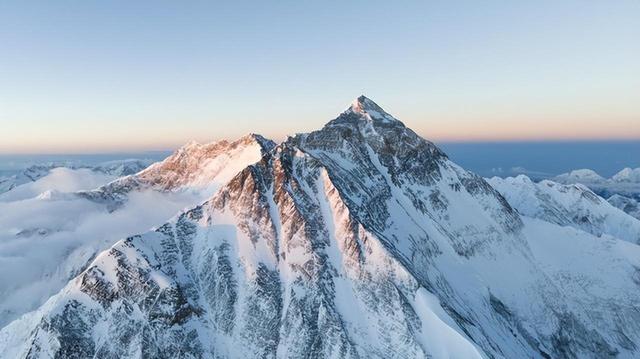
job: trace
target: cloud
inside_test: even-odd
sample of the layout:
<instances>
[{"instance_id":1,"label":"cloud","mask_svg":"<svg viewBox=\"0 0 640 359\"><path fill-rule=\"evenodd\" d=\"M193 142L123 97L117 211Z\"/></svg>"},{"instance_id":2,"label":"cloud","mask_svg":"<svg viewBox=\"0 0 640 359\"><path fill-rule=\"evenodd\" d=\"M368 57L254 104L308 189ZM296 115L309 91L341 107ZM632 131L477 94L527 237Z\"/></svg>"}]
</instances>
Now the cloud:
<instances>
[{"instance_id":1,"label":"cloud","mask_svg":"<svg viewBox=\"0 0 640 359\"><path fill-rule=\"evenodd\" d=\"M203 195L197 192L162 193L151 190L131 193L128 201L124 207L111 213L102 205L74 196L68 192L87 188L105 179L79 171L66 169L51 174L40 180L15 189L14 197L3 197L0 205L0 328L21 314L35 309L64 286L68 280L80 272L97 253L107 248L120 239L146 231L152 227L162 224L181 210L192 206L204 200ZM55 195L38 196L41 192L52 190Z\"/></svg>"},{"instance_id":2,"label":"cloud","mask_svg":"<svg viewBox=\"0 0 640 359\"><path fill-rule=\"evenodd\" d=\"M48 175L33 182L26 183L17 187L10 191L0 195L0 202L16 201L27 199L34 197L43 192L50 190L64 192L73 192L83 190L89 190L98 187L115 179L117 177L85 169L72 169L60 167L51 170Z\"/></svg>"}]
</instances>

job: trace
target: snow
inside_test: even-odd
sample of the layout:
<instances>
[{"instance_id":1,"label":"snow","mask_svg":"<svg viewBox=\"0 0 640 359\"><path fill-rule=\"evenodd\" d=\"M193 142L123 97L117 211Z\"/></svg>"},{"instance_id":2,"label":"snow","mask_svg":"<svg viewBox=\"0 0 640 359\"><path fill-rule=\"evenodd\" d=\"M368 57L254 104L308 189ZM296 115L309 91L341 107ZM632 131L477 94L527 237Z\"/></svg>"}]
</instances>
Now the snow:
<instances>
[{"instance_id":1,"label":"snow","mask_svg":"<svg viewBox=\"0 0 640 359\"><path fill-rule=\"evenodd\" d=\"M35 309L53 294L60 290L69 278L83 270L95 255L121 239L145 231L171 218L180 211L202 202L239 171L262 157L261 148L258 143L244 138L242 144L212 159L200 153L188 153L185 160L193 173L187 173L187 180L180 182L180 186L172 191L162 191L151 188L137 190L127 194L127 199L122 208L110 212L103 204L90 201L77 195L76 191L93 189L114 180L114 176L90 169L54 168L45 176L33 182L26 183L0 195L0 286L0 328L23 313ZM141 173L147 175L175 177L175 173L168 172L159 162ZM103 164L104 168L122 166L122 161ZM129 161L123 165L133 165Z\"/></svg>"},{"instance_id":2,"label":"snow","mask_svg":"<svg viewBox=\"0 0 640 359\"><path fill-rule=\"evenodd\" d=\"M194 357L366 357L449 358L606 357L637 358L637 344L640 340L637 285L640 249L634 240L639 223L581 185L563 185L550 181L535 183L526 177L488 180L503 196L479 178L441 156L433 162L411 163L417 173L399 172L404 158L396 154L389 160L389 148L375 147L386 140L385 129L411 135L409 130L368 119L388 116L371 101L361 96L353 105L368 114L353 127L367 137L357 147L343 141L330 149L320 145L308 152L301 136L285 144L251 169L263 186L246 186L246 177L233 175L247 165L235 167L234 160L253 161L261 152L254 149L220 150L229 143L207 145L189 144L165 162L140 173L140 178L160 174L152 183L162 190L133 191L124 207L109 214L97 203L60 197L56 191L22 201L10 202L12 213L22 206L23 213L0 227L14 226L0 237L0 260L19 260L35 248L41 249L40 257L18 271L21 276L40 262L64 246L47 242L66 239L50 234L36 240L37 231L15 238L28 219L26 215L42 205L42 214L65 213L49 222L69 233L88 228L74 245L94 244L71 261L73 265L91 260L96 251L108 248L93 261L103 272L106 281L132 287L116 299L95 300L81 287L82 273L32 313L0 330L0 356L18 356L30 347L40 347L52 356L63 335L45 325L73 299L89 310L71 313L96 324L91 333L94 344L121 350L119 357L140 357L140 325L150 324L150 307L162 296L145 284L155 283L162 289L177 288L185 298L164 303L160 310L169 317L153 316L160 329L144 326L162 349L186 349L185 343L204 346ZM164 223L153 215L165 206L161 201L189 194L190 185L207 188L213 183L220 189L195 211L173 216L162 232L150 231L132 240L113 243L111 237L95 243L100 234L134 230L146 218ZM32 283L45 278L64 283L64 276L50 269L19 280ZM109 251L114 251L145 283L117 276L121 264ZM133 334L132 345L118 340L113 331L123 329ZM173 322L177 311L192 307L198 309ZM177 332L196 334L185 341L172 341ZM573 177L598 179L592 172L579 170ZM219 270L223 251L231 269ZM85 215L96 212L96 222L87 226ZM114 314L123 308L131 309L125 319ZM0 273L12 273L14 262L0 269ZM220 329L225 318L233 322L228 330ZM60 271L71 278L77 271ZM434 181L422 181L429 174Z\"/></svg>"},{"instance_id":3,"label":"snow","mask_svg":"<svg viewBox=\"0 0 640 359\"><path fill-rule=\"evenodd\" d=\"M245 147L242 147L238 150L220 154L214 158L207 159L203 163L199 163L196 171L190 173L191 179L187 186L191 187L205 187L210 186L213 177L218 186L227 182L240 171L245 168L247 164L254 163L262 157L261 148L257 143L255 143Z\"/></svg>"},{"instance_id":4,"label":"snow","mask_svg":"<svg viewBox=\"0 0 640 359\"><path fill-rule=\"evenodd\" d=\"M622 210L626 213L634 217L635 218L640 220L640 202L632 198L627 197L616 194L607 199L607 201L617 208Z\"/></svg>"},{"instance_id":5,"label":"snow","mask_svg":"<svg viewBox=\"0 0 640 359\"><path fill-rule=\"evenodd\" d=\"M23 200L35 197L46 191L73 192L92 189L105 184L115 179L116 177L87 169L70 169L61 167L52 169L49 174L33 182L26 183L16 187L10 191L0 194L0 202L9 202Z\"/></svg>"},{"instance_id":6,"label":"snow","mask_svg":"<svg viewBox=\"0 0 640 359\"><path fill-rule=\"evenodd\" d=\"M352 101L351 106L346 110L352 112L361 114L370 121L376 120L385 123L393 123L398 121L390 115L383 111L379 106L369 99L364 96L361 96Z\"/></svg>"},{"instance_id":7,"label":"snow","mask_svg":"<svg viewBox=\"0 0 640 359\"><path fill-rule=\"evenodd\" d=\"M84 268L95 254L103 250L120 239L146 230L169 219L177 212L198 202L200 198L187 193L162 193L149 190L137 193L132 193L126 205L117 211L109 213L103 206L81 198L34 198L11 202L0 202L0 255L0 327L18 315L35 308L64 285L70 276L75 274ZM16 234L30 229L41 230L45 235L16 236Z\"/></svg>"},{"instance_id":8,"label":"snow","mask_svg":"<svg viewBox=\"0 0 640 359\"><path fill-rule=\"evenodd\" d=\"M561 225L567 225L600 236L607 234L634 243L640 243L640 221L623 212L581 185L564 185L547 180L535 183L523 174L517 177L501 178L495 177L488 180L490 184L500 192L521 214Z\"/></svg>"},{"instance_id":9,"label":"snow","mask_svg":"<svg viewBox=\"0 0 640 359\"><path fill-rule=\"evenodd\" d=\"M616 182L627 182L640 183L640 168L638 168L632 169L627 167L615 174L611 179L612 180Z\"/></svg>"},{"instance_id":10,"label":"snow","mask_svg":"<svg viewBox=\"0 0 640 359\"><path fill-rule=\"evenodd\" d=\"M629 168L624 168L612 177L607 179L587 175L577 176L573 176L569 174L563 174L556 177L553 180L560 183L567 184L582 184L588 187L602 197L607 198L616 194L630 198L635 199L636 201L640 200L640 168L633 169ZM589 173L594 172L589 170L580 170Z\"/></svg>"},{"instance_id":11,"label":"snow","mask_svg":"<svg viewBox=\"0 0 640 359\"><path fill-rule=\"evenodd\" d=\"M457 326L449 316L442 308L437 298L422 287L416 291L415 297L413 299L413 305L422 322L422 337L423 347L428 348L434 358L464 359L471 358L483 358L477 348L466 338L460 334L460 329L454 330Z\"/></svg>"},{"instance_id":12,"label":"snow","mask_svg":"<svg viewBox=\"0 0 640 359\"><path fill-rule=\"evenodd\" d=\"M580 183L584 182L589 183L597 183L604 182L606 179L598 174L594 171L589 169L577 169L579 170L574 170L568 173L563 174L556 176L555 180L562 183L573 183L577 182Z\"/></svg>"}]
</instances>

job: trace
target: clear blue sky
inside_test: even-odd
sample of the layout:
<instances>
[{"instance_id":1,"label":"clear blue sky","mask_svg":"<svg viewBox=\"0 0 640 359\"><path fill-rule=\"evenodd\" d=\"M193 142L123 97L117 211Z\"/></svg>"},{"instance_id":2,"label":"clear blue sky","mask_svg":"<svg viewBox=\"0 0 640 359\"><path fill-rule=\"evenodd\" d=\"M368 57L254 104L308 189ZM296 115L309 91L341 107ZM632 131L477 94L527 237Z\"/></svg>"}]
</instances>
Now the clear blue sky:
<instances>
[{"instance_id":1,"label":"clear blue sky","mask_svg":"<svg viewBox=\"0 0 640 359\"><path fill-rule=\"evenodd\" d=\"M640 139L640 2L636 0L594 1L273 1L10 1L0 2L0 153L31 152L74 152L172 148L192 139L203 141L235 137L254 131L279 140L287 134L319 128L361 94L365 94L425 137L438 141L459 140Z\"/></svg>"}]
</instances>

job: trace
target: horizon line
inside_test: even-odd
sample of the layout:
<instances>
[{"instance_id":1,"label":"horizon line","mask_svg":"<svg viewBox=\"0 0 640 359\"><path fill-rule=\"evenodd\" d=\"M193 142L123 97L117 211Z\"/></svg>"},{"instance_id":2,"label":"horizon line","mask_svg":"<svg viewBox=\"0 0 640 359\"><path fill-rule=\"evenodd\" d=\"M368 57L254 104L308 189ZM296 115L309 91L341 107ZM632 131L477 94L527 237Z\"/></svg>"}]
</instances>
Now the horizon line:
<instances>
[{"instance_id":1,"label":"horizon line","mask_svg":"<svg viewBox=\"0 0 640 359\"><path fill-rule=\"evenodd\" d=\"M454 139L432 140L424 139L437 145L446 144L476 144L480 145L485 144L561 144L600 143L604 144L608 143L612 144L617 143L640 143L640 138L572 138L560 139L556 138L546 139L464 139ZM174 151L190 142L196 142L204 144L216 142L229 139L223 138L207 141L188 140L179 145L169 145L165 147L113 149L94 149L86 151L70 150L54 151L4 151L0 150L0 156L18 156L41 155L102 155L109 154L113 155L140 154L154 154ZM288 136L281 141L274 140L277 144L282 143ZM264 137L272 140L272 138Z\"/></svg>"}]
</instances>

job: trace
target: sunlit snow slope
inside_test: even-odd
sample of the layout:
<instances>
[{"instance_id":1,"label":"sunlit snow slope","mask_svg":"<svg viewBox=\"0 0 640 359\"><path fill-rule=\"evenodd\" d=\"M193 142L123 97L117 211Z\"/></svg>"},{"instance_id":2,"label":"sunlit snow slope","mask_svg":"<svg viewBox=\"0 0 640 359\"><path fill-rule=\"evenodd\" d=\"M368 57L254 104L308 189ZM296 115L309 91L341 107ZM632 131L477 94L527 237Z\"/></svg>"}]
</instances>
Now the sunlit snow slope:
<instances>
[{"instance_id":1,"label":"sunlit snow slope","mask_svg":"<svg viewBox=\"0 0 640 359\"><path fill-rule=\"evenodd\" d=\"M344 112L319 131L293 136L269 152L258 163L245 167L202 204L180 214L149 232L124 239L105 251L43 306L0 330L0 357L196 358L631 358L639 356L640 330L639 294L640 250L636 244L610 236L598 237L579 229L520 215L488 182L451 162L435 145L421 138L366 97L360 97Z\"/></svg>"},{"instance_id":2,"label":"sunlit snow slope","mask_svg":"<svg viewBox=\"0 0 640 359\"><path fill-rule=\"evenodd\" d=\"M33 182L29 181L0 195L0 327L43 304L45 300L60 290L69 280L85 270L97 253L108 248L120 239L144 231L171 218L177 212L198 204L210 196L211 188L227 181L242 168L259 160L275 144L256 135L248 135L236 141L221 141L203 145L191 144L179 150L167 159L137 173L131 174L135 169L140 170L138 161L110 162L91 169L42 168L47 171ZM102 201L92 195L96 194L117 196L119 200L117 207L110 201ZM136 183L124 190L121 183ZM130 174L126 177L115 179L118 174Z\"/></svg>"}]
</instances>

